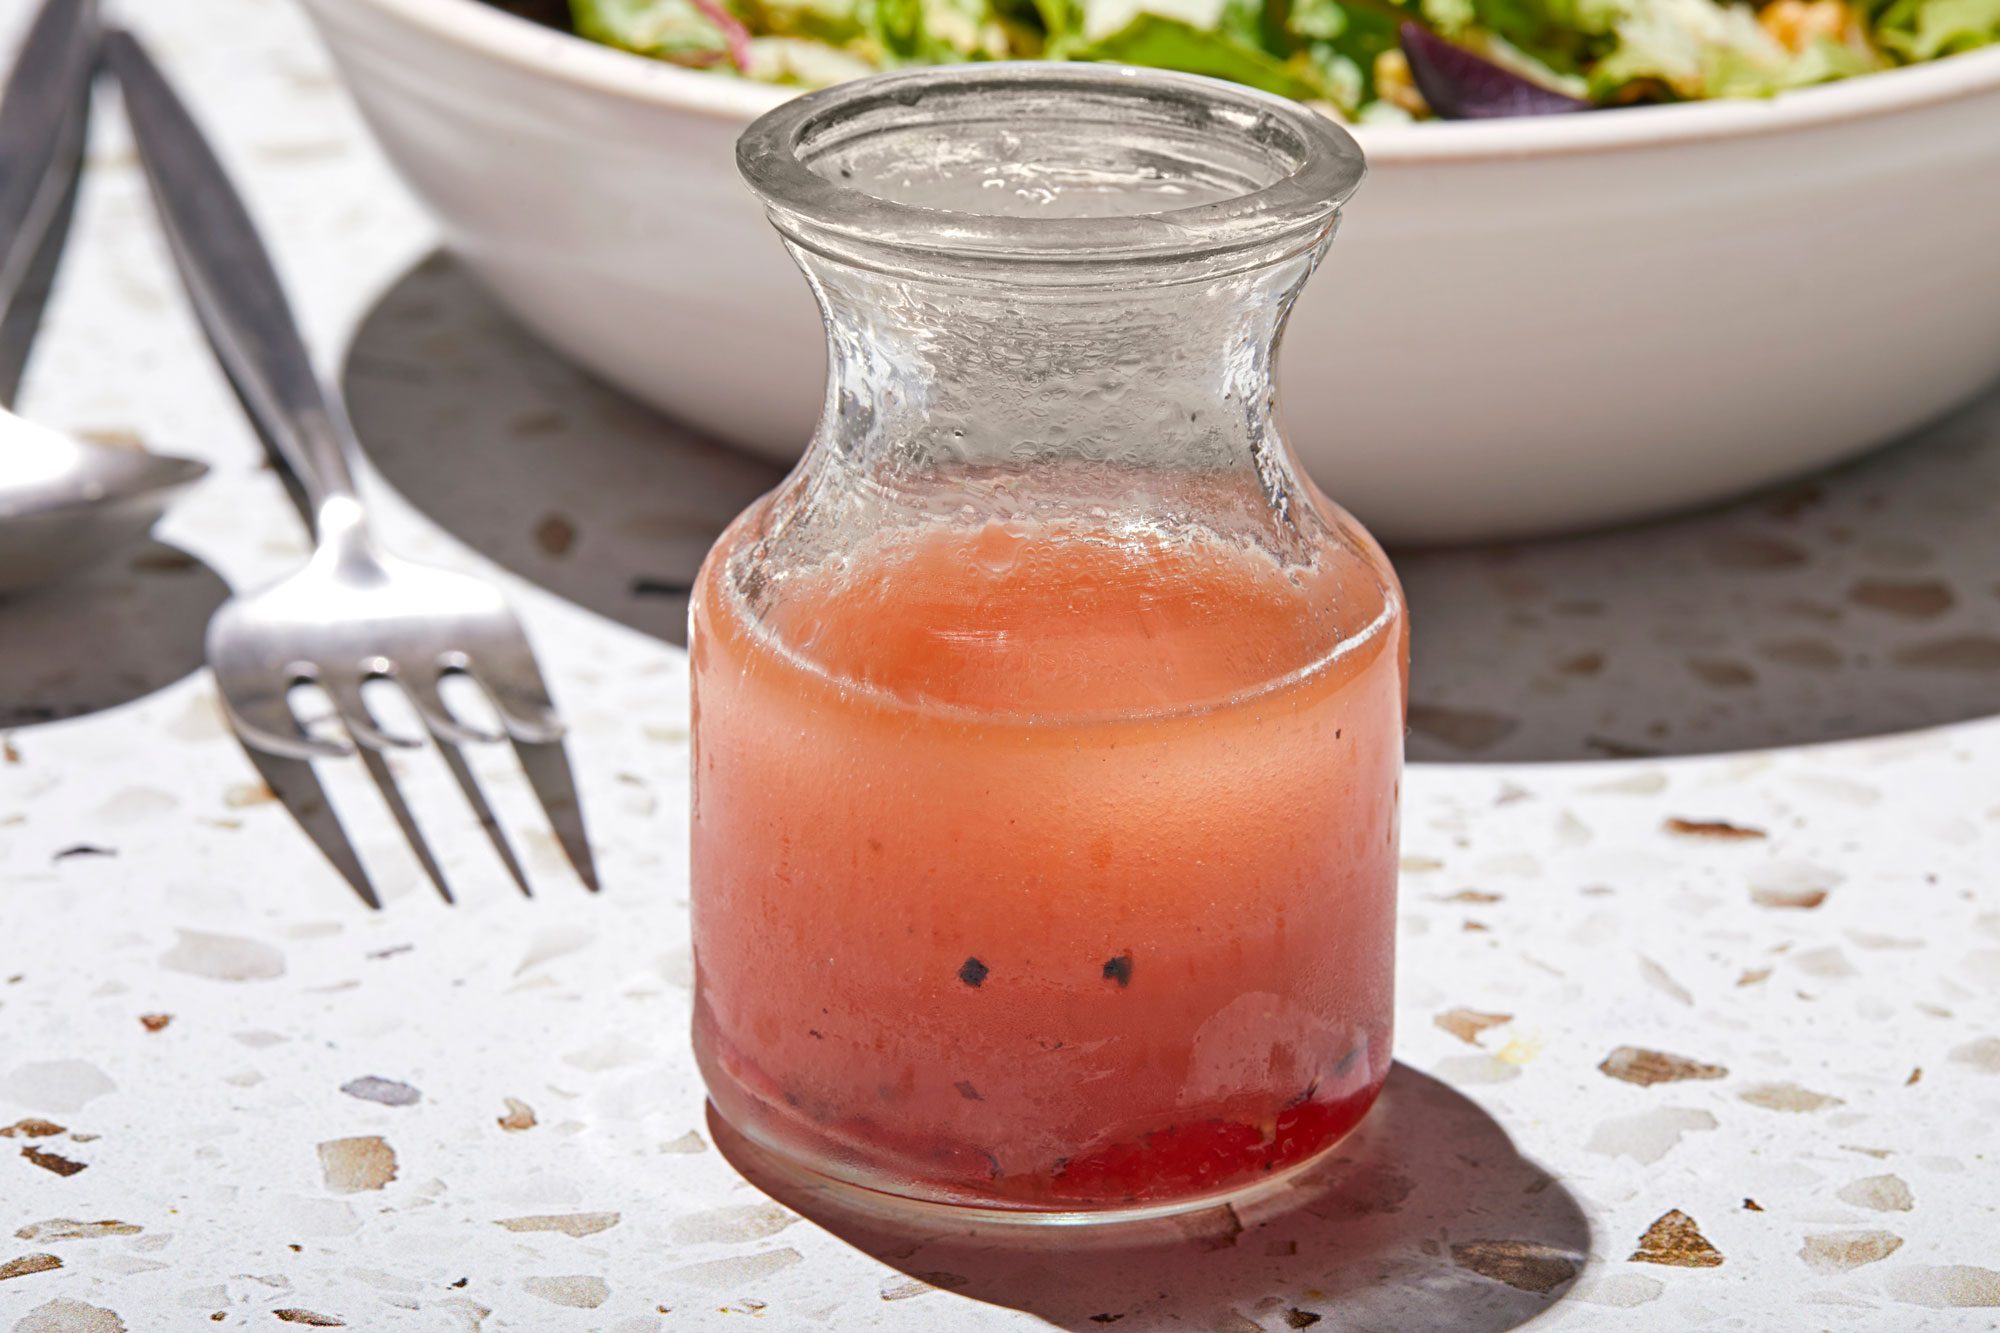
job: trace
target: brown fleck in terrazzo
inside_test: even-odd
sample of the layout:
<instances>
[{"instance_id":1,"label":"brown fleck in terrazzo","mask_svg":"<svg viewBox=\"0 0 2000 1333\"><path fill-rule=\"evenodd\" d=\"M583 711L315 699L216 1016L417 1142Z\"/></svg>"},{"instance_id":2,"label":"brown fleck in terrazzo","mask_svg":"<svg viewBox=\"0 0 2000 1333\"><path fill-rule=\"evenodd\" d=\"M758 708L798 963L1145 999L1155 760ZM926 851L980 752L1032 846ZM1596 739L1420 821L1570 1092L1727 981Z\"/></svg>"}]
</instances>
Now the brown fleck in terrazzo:
<instances>
[{"instance_id":1,"label":"brown fleck in terrazzo","mask_svg":"<svg viewBox=\"0 0 2000 1333\"><path fill-rule=\"evenodd\" d=\"M231 809L241 809L278 802L277 793L266 783L260 781L234 784L224 792L224 805Z\"/></svg>"},{"instance_id":2,"label":"brown fleck in terrazzo","mask_svg":"<svg viewBox=\"0 0 2000 1333\"><path fill-rule=\"evenodd\" d=\"M112 1219L83 1221L67 1218L55 1218L22 1226L14 1233L18 1239L51 1241L81 1239L88 1239L139 1234L144 1229L138 1225Z\"/></svg>"},{"instance_id":3,"label":"brown fleck in terrazzo","mask_svg":"<svg viewBox=\"0 0 2000 1333\"><path fill-rule=\"evenodd\" d=\"M1745 1197L1742 1204L1743 1209L1747 1211L1758 1212L1762 1212L1766 1210L1753 1198Z\"/></svg>"},{"instance_id":4,"label":"brown fleck in terrazzo","mask_svg":"<svg viewBox=\"0 0 2000 1333\"><path fill-rule=\"evenodd\" d=\"M933 1271L913 1274L885 1282L878 1293L883 1301L897 1301L933 1293L939 1290L951 1290L969 1285L969 1279L956 1273Z\"/></svg>"},{"instance_id":5,"label":"brown fleck in terrazzo","mask_svg":"<svg viewBox=\"0 0 2000 1333\"><path fill-rule=\"evenodd\" d=\"M502 1130L509 1132L521 1132L534 1128L538 1122L534 1111L528 1104L512 1097L505 1097L506 1113L497 1118L496 1122Z\"/></svg>"},{"instance_id":6,"label":"brown fleck in terrazzo","mask_svg":"<svg viewBox=\"0 0 2000 1333\"><path fill-rule=\"evenodd\" d=\"M1489 1013L1463 1008L1455 1008L1436 1014L1433 1024L1469 1045L1478 1045L1480 1036L1486 1030L1512 1021L1512 1014Z\"/></svg>"},{"instance_id":7,"label":"brown fleck in terrazzo","mask_svg":"<svg viewBox=\"0 0 2000 1333\"><path fill-rule=\"evenodd\" d=\"M1771 967L1749 968L1742 971L1735 983L1736 987L1747 987L1764 982L1772 975Z\"/></svg>"},{"instance_id":8,"label":"brown fleck in terrazzo","mask_svg":"<svg viewBox=\"0 0 2000 1333\"><path fill-rule=\"evenodd\" d=\"M42 1169L64 1177L72 1176L87 1169L87 1164L32 1146L24 1146L20 1151L21 1156Z\"/></svg>"},{"instance_id":9,"label":"brown fleck in terrazzo","mask_svg":"<svg viewBox=\"0 0 2000 1333\"><path fill-rule=\"evenodd\" d=\"M1765 571L1795 568L1810 562L1810 553L1806 548L1788 539L1751 532L1742 532L1717 537L1707 542L1706 553L1711 563L1723 568L1750 571Z\"/></svg>"},{"instance_id":10,"label":"brown fleck in terrazzo","mask_svg":"<svg viewBox=\"0 0 2000 1333\"><path fill-rule=\"evenodd\" d=\"M1826 671L1838 669L1845 659L1837 648L1823 640L1808 638L1795 638L1762 642L1755 647L1758 655L1771 662L1809 670Z\"/></svg>"},{"instance_id":11,"label":"brown fleck in terrazzo","mask_svg":"<svg viewBox=\"0 0 2000 1333\"><path fill-rule=\"evenodd\" d=\"M1857 971L1838 946L1826 946L1802 951L1792 955L1792 965L1807 975L1822 979L1839 979L1857 975Z\"/></svg>"},{"instance_id":12,"label":"brown fleck in terrazzo","mask_svg":"<svg viewBox=\"0 0 2000 1333\"><path fill-rule=\"evenodd\" d=\"M1466 888L1449 895L1439 895L1434 897L1434 901L1445 903L1456 903L1486 905L1503 901L1503 895L1488 891Z\"/></svg>"},{"instance_id":13,"label":"brown fleck in terrazzo","mask_svg":"<svg viewBox=\"0 0 2000 1333\"><path fill-rule=\"evenodd\" d=\"M1664 1214L1648 1227L1628 1261L1685 1267L1718 1267L1724 1263L1723 1255L1703 1236L1693 1218L1676 1208Z\"/></svg>"},{"instance_id":14,"label":"brown fleck in terrazzo","mask_svg":"<svg viewBox=\"0 0 2000 1333\"><path fill-rule=\"evenodd\" d=\"M2000 1308L2000 1271L1969 1265L1910 1266L1890 1273L1885 1282L1891 1296L1900 1302L1936 1309L1959 1308Z\"/></svg>"},{"instance_id":15,"label":"brown fleck in terrazzo","mask_svg":"<svg viewBox=\"0 0 2000 1333\"><path fill-rule=\"evenodd\" d=\"M587 1275L564 1275L560 1276L533 1276L522 1279L520 1286L530 1294L550 1303L571 1308L594 1309L602 1305L610 1296L609 1286L602 1277Z\"/></svg>"},{"instance_id":16,"label":"brown fleck in terrazzo","mask_svg":"<svg viewBox=\"0 0 2000 1333\"><path fill-rule=\"evenodd\" d=\"M1572 1281L1581 1269L1580 1256L1569 1250L1535 1241L1511 1240L1471 1240L1450 1246L1451 1259L1456 1266L1523 1291L1545 1295Z\"/></svg>"},{"instance_id":17,"label":"brown fleck in terrazzo","mask_svg":"<svg viewBox=\"0 0 2000 1333\"><path fill-rule=\"evenodd\" d=\"M1748 1088L1739 1093L1739 1099L1751 1105L1770 1110L1791 1113L1808 1113L1843 1104L1842 1099L1807 1089L1792 1083L1765 1083Z\"/></svg>"},{"instance_id":18,"label":"brown fleck in terrazzo","mask_svg":"<svg viewBox=\"0 0 2000 1333\"><path fill-rule=\"evenodd\" d=\"M1950 610L1957 600L1950 587L1935 579L1913 581L1865 579L1852 584L1847 595L1851 603L1908 619L1932 619Z\"/></svg>"},{"instance_id":19,"label":"brown fleck in terrazzo","mask_svg":"<svg viewBox=\"0 0 2000 1333\"><path fill-rule=\"evenodd\" d=\"M1837 1191L1837 1197L1844 1202L1876 1212L1910 1212L1914 1207L1914 1195L1906 1182L1894 1174L1883 1174L1864 1178L1851 1182Z\"/></svg>"},{"instance_id":20,"label":"brown fleck in terrazzo","mask_svg":"<svg viewBox=\"0 0 2000 1333\"><path fill-rule=\"evenodd\" d=\"M1231 1204L1226 1203L1183 1215L1175 1219L1175 1227L1195 1249L1207 1252L1233 1248L1245 1229L1240 1216Z\"/></svg>"},{"instance_id":21,"label":"brown fleck in terrazzo","mask_svg":"<svg viewBox=\"0 0 2000 1333\"><path fill-rule=\"evenodd\" d=\"M801 1253L790 1246L778 1249L684 1265L667 1271L662 1277L669 1283L709 1290L725 1290L761 1280L803 1261Z\"/></svg>"},{"instance_id":22,"label":"brown fleck in terrazzo","mask_svg":"<svg viewBox=\"0 0 2000 1333\"><path fill-rule=\"evenodd\" d=\"M511 434L526 437L560 432L566 425L568 420L563 413L551 408L545 408L519 413L508 422L508 429Z\"/></svg>"},{"instance_id":23,"label":"brown fleck in terrazzo","mask_svg":"<svg viewBox=\"0 0 2000 1333\"><path fill-rule=\"evenodd\" d=\"M0 1137L9 1137L42 1138L64 1133L64 1126L45 1119L31 1117L23 1119L5 1127L0 1127Z\"/></svg>"},{"instance_id":24,"label":"brown fleck in terrazzo","mask_svg":"<svg viewBox=\"0 0 2000 1333\"><path fill-rule=\"evenodd\" d=\"M545 555L552 557L561 557L566 555L574 548L577 537L577 528L572 520L560 513L549 513L538 522L533 533L535 545Z\"/></svg>"},{"instance_id":25,"label":"brown fleck in terrazzo","mask_svg":"<svg viewBox=\"0 0 2000 1333\"><path fill-rule=\"evenodd\" d=\"M1323 1169L1312 1172L1301 1183L1317 1191L1302 1204L1305 1211L1324 1220L1333 1221L1394 1214L1400 1211L1415 1191L1418 1182L1385 1164L1376 1162L1355 1164L1336 1162Z\"/></svg>"},{"instance_id":26,"label":"brown fleck in terrazzo","mask_svg":"<svg viewBox=\"0 0 2000 1333\"><path fill-rule=\"evenodd\" d=\"M1599 734L1589 734L1583 741L1590 750L1611 758L1634 759L1659 757L1663 752L1658 748Z\"/></svg>"},{"instance_id":27,"label":"brown fleck in terrazzo","mask_svg":"<svg viewBox=\"0 0 2000 1333\"><path fill-rule=\"evenodd\" d=\"M1666 820L1664 826L1667 831L1676 835L1726 841L1764 840L1768 836L1764 830L1753 826L1738 824L1723 820L1694 820L1672 816Z\"/></svg>"},{"instance_id":28,"label":"brown fleck in terrazzo","mask_svg":"<svg viewBox=\"0 0 2000 1333\"><path fill-rule=\"evenodd\" d=\"M1303 1329L1318 1324L1324 1318L1319 1314L1296 1307L1292 1307L1286 1311L1283 1317L1287 1326L1293 1329Z\"/></svg>"},{"instance_id":29,"label":"brown fleck in terrazzo","mask_svg":"<svg viewBox=\"0 0 2000 1333\"><path fill-rule=\"evenodd\" d=\"M346 1327L345 1322L340 1318L296 1307L275 1309L271 1312L279 1321L289 1323L315 1327Z\"/></svg>"},{"instance_id":30,"label":"brown fleck in terrazzo","mask_svg":"<svg viewBox=\"0 0 2000 1333\"><path fill-rule=\"evenodd\" d=\"M114 1311L67 1298L56 1298L34 1308L12 1326L10 1333L129 1333L127 1325Z\"/></svg>"},{"instance_id":31,"label":"brown fleck in terrazzo","mask_svg":"<svg viewBox=\"0 0 2000 1333\"><path fill-rule=\"evenodd\" d=\"M1689 672L1705 685L1720 689L1743 689L1755 684L1757 678L1754 669L1747 664L1736 659L1699 657L1686 659L1683 664Z\"/></svg>"},{"instance_id":32,"label":"brown fleck in terrazzo","mask_svg":"<svg viewBox=\"0 0 2000 1333\"><path fill-rule=\"evenodd\" d=\"M524 1216L497 1220L496 1225L515 1233L542 1232L556 1232L576 1238L597 1234L618 1224L621 1216L618 1212L583 1213Z\"/></svg>"},{"instance_id":33,"label":"brown fleck in terrazzo","mask_svg":"<svg viewBox=\"0 0 2000 1333\"><path fill-rule=\"evenodd\" d=\"M1963 1064L1985 1074L2000 1074L2000 1038L1984 1036L1952 1048L1949 1052L1949 1057L1954 1063Z\"/></svg>"},{"instance_id":34,"label":"brown fleck in terrazzo","mask_svg":"<svg viewBox=\"0 0 2000 1333\"><path fill-rule=\"evenodd\" d=\"M1594 677L1600 674L1605 666L1605 656L1598 652L1585 652L1563 659L1556 664L1556 669L1563 674L1581 677Z\"/></svg>"},{"instance_id":35,"label":"brown fleck in terrazzo","mask_svg":"<svg viewBox=\"0 0 2000 1333\"><path fill-rule=\"evenodd\" d=\"M1973 634L1920 643L1896 651L1891 658L1898 665L1921 669L1981 674L2000 673L2000 637Z\"/></svg>"},{"instance_id":36,"label":"brown fleck in terrazzo","mask_svg":"<svg viewBox=\"0 0 2000 1333\"><path fill-rule=\"evenodd\" d=\"M799 1221L799 1215L777 1203L762 1203L725 1206L685 1215L674 1220L668 1233L674 1243L684 1245L704 1243L739 1243L773 1236Z\"/></svg>"},{"instance_id":37,"label":"brown fleck in terrazzo","mask_svg":"<svg viewBox=\"0 0 2000 1333\"><path fill-rule=\"evenodd\" d=\"M1659 964L1652 959L1641 956L1638 961L1638 969L1641 977L1647 984L1683 1005L1692 1007L1694 1000L1691 992L1673 977Z\"/></svg>"},{"instance_id":38,"label":"brown fleck in terrazzo","mask_svg":"<svg viewBox=\"0 0 2000 1333\"><path fill-rule=\"evenodd\" d=\"M172 1021L172 1015L161 1013L140 1014L138 1021L148 1033L157 1033L164 1030Z\"/></svg>"},{"instance_id":39,"label":"brown fleck in terrazzo","mask_svg":"<svg viewBox=\"0 0 2000 1333\"><path fill-rule=\"evenodd\" d=\"M4 1281L59 1269L64 1265L58 1256L44 1253L31 1253L0 1263L0 1281Z\"/></svg>"},{"instance_id":40,"label":"brown fleck in terrazzo","mask_svg":"<svg viewBox=\"0 0 2000 1333\"><path fill-rule=\"evenodd\" d=\"M1686 1057L1644 1048L1622 1046L1612 1051L1597 1067L1599 1071L1613 1078L1641 1086L1688 1080L1711 1080L1726 1077L1728 1070L1723 1066L1704 1063Z\"/></svg>"},{"instance_id":41,"label":"brown fleck in terrazzo","mask_svg":"<svg viewBox=\"0 0 2000 1333\"><path fill-rule=\"evenodd\" d=\"M379 1136L360 1136L322 1142L317 1146L326 1188L336 1193L352 1193L382 1189L397 1177L397 1160L393 1149Z\"/></svg>"},{"instance_id":42,"label":"brown fleck in terrazzo","mask_svg":"<svg viewBox=\"0 0 2000 1333\"><path fill-rule=\"evenodd\" d=\"M1843 1272L1887 1258L1904 1245L1902 1238L1886 1231L1853 1231L1807 1236L1798 1256L1815 1271L1830 1273Z\"/></svg>"},{"instance_id":43,"label":"brown fleck in terrazzo","mask_svg":"<svg viewBox=\"0 0 2000 1333\"><path fill-rule=\"evenodd\" d=\"M1517 718L1485 711L1416 703L1408 707L1408 724L1412 731L1462 752L1476 752L1489 749L1516 731L1520 724Z\"/></svg>"},{"instance_id":44,"label":"brown fleck in terrazzo","mask_svg":"<svg viewBox=\"0 0 2000 1333\"><path fill-rule=\"evenodd\" d=\"M1838 876L1811 866L1790 865L1765 867L1754 876L1750 888L1750 898L1756 906L1776 910L1809 910L1817 908L1825 902Z\"/></svg>"}]
</instances>

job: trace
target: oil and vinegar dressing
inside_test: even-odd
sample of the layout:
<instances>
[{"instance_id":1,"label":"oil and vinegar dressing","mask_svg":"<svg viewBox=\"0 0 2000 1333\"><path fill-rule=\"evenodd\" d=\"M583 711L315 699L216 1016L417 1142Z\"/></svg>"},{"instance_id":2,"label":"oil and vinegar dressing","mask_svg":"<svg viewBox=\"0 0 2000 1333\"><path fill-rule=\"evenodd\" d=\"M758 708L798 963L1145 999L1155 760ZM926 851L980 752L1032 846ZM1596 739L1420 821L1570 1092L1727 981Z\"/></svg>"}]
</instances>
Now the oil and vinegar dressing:
<instances>
[{"instance_id":1,"label":"oil and vinegar dressing","mask_svg":"<svg viewBox=\"0 0 2000 1333\"><path fill-rule=\"evenodd\" d=\"M896 1194L1021 1209L1103 1208L1226 1193L1308 1159L1353 1127L1389 1070L1397 804L1407 651L1399 591L1376 550L1334 542L1304 566L1186 528L1171 537L1080 522L938 526L885 534L749 605L732 575L755 514L725 535L696 586L692 648L696 715L693 844L697 1056L723 1116L765 1145Z\"/></svg>"}]
</instances>

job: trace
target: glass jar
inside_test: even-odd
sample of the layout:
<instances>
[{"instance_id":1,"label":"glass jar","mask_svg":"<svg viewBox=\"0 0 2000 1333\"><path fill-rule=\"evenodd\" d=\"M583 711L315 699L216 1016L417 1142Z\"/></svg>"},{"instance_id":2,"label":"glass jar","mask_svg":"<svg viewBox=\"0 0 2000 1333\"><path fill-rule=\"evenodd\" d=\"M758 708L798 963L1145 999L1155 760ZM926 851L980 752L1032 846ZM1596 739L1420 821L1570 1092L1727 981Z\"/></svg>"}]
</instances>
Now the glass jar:
<instances>
[{"instance_id":1,"label":"glass jar","mask_svg":"<svg viewBox=\"0 0 2000 1333\"><path fill-rule=\"evenodd\" d=\"M803 463L726 531L700 573L692 607L694 1042L714 1107L735 1130L793 1165L892 1199L1058 1221L1154 1215L1212 1203L1305 1166L1359 1122L1389 1071L1397 820L1408 642L1400 587L1376 544L1301 474L1276 422L1271 366L1285 318L1364 170L1358 147L1338 126L1295 103L1200 78L1093 65L989 64L895 73L809 95L767 114L739 140L738 162L822 304L831 361L824 413Z\"/></svg>"}]
</instances>

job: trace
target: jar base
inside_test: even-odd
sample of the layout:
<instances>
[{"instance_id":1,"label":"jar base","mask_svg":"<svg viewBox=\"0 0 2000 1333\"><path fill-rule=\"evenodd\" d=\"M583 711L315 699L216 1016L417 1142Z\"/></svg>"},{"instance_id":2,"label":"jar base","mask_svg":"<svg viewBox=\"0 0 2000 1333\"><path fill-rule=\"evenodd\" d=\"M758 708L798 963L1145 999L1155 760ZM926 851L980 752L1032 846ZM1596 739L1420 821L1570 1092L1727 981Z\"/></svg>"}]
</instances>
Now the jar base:
<instances>
[{"instance_id":1,"label":"jar base","mask_svg":"<svg viewBox=\"0 0 2000 1333\"><path fill-rule=\"evenodd\" d=\"M728 1118L711 1096L707 1119L718 1150L749 1180L784 1203L787 1195L865 1220L889 1224L964 1231L967 1227L999 1229L1020 1233L1047 1229L1120 1235L1150 1223L1184 1218L1227 1205L1240 1211L1289 1190L1298 1179L1317 1168L1359 1127L1366 1115L1308 1157L1250 1181L1212 1192L1159 1202L1097 1208L1049 1208L980 1200L922 1197L845 1178L821 1170Z\"/></svg>"}]
</instances>

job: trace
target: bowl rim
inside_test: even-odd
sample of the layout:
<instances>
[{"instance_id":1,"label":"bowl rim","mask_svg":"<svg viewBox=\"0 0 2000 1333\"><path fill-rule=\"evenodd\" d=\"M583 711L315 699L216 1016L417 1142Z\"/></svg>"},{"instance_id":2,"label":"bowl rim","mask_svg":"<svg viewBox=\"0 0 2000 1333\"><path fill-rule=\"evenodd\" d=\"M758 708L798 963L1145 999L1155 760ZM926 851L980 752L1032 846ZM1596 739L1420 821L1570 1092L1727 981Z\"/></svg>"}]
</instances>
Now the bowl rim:
<instances>
[{"instance_id":1,"label":"bowl rim","mask_svg":"<svg viewBox=\"0 0 2000 1333\"><path fill-rule=\"evenodd\" d=\"M1883 115L2000 91L2000 44L1927 62L1783 93L1768 99L1730 99L1614 109L1588 114L1412 124L1347 126L1365 148L1370 164L1500 160L1612 152L1777 134ZM370 9L389 19L535 74L634 101L745 123L802 92L682 68L556 30L478 0L307 0L316 10Z\"/></svg>"}]
</instances>

